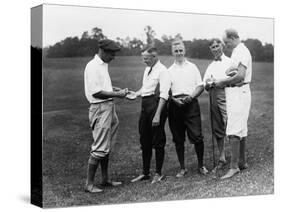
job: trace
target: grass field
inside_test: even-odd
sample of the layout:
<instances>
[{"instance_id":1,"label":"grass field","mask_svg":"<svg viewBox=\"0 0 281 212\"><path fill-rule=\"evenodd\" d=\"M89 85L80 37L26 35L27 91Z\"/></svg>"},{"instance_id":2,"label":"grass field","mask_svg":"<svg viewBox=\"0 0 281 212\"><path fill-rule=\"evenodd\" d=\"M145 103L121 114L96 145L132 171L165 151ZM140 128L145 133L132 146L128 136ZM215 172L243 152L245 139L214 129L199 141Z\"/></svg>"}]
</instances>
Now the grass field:
<instances>
[{"instance_id":1,"label":"grass field","mask_svg":"<svg viewBox=\"0 0 281 212\"><path fill-rule=\"evenodd\" d=\"M135 202L176 200L200 198L239 196L244 195L272 194L274 186L273 167L273 109L273 63L253 63L253 78L251 86L252 94L252 104L249 122L249 135L247 155L250 168L230 180L224 181L215 180L208 176L200 176L196 171L197 163L193 146L186 141L186 161L189 172L185 178L176 180L175 175L179 168L174 147L168 126L166 123L167 142L163 173L168 176L164 182L152 185L148 182L129 183L130 179L141 172L141 155L137 125L140 109L140 100L133 101L116 99L116 107L120 122L117 143L111 156L111 177L125 183L118 188L107 188L102 194L90 194L83 191L85 180L87 163L91 141L91 133L88 123L88 104L84 95L83 73L86 63L92 58L65 58L61 59L46 59L43 66L44 72L44 86L43 157L43 181L44 207L50 207L95 204L110 204ZM135 90L140 87L144 68L140 57L120 57L111 62L109 70L113 85ZM212 169L212 154L208 102L207 94L203 93L199 98L202 116L203 133L205 138L205 164L208 169ZM192 60L199 68L203 75L210 60ZM168 67L172 64L172 57L160 57L161 61ZM229 142L226 146L229 161ZM100 183L100 170L96 178ZM154 170L154 157L151 169Z\"/></svg>"}]
</instances>

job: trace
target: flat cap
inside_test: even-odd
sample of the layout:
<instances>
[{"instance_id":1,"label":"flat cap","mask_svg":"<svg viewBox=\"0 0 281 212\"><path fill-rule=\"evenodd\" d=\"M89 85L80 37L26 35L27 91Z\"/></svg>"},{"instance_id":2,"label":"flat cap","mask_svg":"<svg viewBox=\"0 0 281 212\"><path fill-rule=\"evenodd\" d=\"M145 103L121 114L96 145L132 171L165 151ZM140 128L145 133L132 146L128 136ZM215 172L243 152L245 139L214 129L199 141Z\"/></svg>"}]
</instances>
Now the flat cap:
<instances>
[{"instance_id":1,"label":"flat cap","mask_svg":"<svg viewBox=\"0 0 281 212\"><path fill-rule=\"evenodd\" d=\"M106 51L111 51L116 52L120 50L121 49L120 46L116 45L118 44L112 40L108 39L104 39L104 40L99 41L99 48L100 48Z\"/></svg>"},{"instance_id":2,"label":"flat cap","mask_svg":"<svg viewBox=\"0 0 281 212\"><path fill-rule=\"evenodd\" d=\"M158 51L156 47L148 45L149 46L145 46L142 51L142 56L157 56Z\"/></svg>"}]
</instances>

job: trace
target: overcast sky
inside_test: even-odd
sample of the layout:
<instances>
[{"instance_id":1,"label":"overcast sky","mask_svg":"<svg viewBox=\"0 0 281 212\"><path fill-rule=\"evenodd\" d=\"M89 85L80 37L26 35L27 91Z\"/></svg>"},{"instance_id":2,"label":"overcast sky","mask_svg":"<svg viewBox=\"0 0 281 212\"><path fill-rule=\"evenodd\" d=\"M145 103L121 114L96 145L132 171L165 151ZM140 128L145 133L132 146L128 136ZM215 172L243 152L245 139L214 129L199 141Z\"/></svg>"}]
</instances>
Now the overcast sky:
<instances>
[{"instance_id":1,"label":"overcast sky","mask_svg":"<svg viewBox=\"0 0 281 212\"><path fill-rule=\"evenodd\" d=\"M265 43L273 43L273 36L274 20L267 18L258 18L240 17L196 14L167 12L144 11L136 10L112 9L74 6L44 5L43 12L43 46L52 45L68 37L81 36L84 31L90 32L92 28L97 27L101 28L107 37L114 40L118 37L125 38L128 36L131 38L135 37L140 39L145 40L144 27L150 25L156 33L156 38L161 38L163 34L175 36L178 32L183 36L184 40L200 39L217 37L221 38L225 28L235 28L242 39L252 38L256 38ZM36 45L36 41L32 44Z\"/></svg>"}]
</instances>

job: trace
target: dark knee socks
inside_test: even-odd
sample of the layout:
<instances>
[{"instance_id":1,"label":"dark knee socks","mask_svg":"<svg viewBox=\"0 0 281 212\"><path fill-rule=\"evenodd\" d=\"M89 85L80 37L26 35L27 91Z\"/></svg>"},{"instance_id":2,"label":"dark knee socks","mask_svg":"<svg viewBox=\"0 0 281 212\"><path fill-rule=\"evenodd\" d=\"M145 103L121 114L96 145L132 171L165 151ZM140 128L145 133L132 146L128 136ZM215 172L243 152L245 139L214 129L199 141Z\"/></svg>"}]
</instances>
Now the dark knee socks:
<instances>
[{"instance_id":1,"label":"dark knee socks","mask_svg":"<svg viewBox=\"0 0 281 212\"><path fill-rule=\"evenodd\" d=\"M229 137L231 148L231 159L230 168L232 169L236 169L238 168L238 164L239 150L240 142L240 138L236 136L231 136Z\"/></svg>"},{"instance_id":2,"label":"dark knee socks","mask_svg":"<svg viewBox=\"0 0 281 212\"><path fill-rule=\"evenodd\" d=\"M91 156L90 157L88 161L87 174L87 178L86 185L89 186L87 185L92 185L94 182L94 180L96 172L97 169L99 164L99 160L96 159Z\"/></svg>"},{"instance_id":3,"label":"dark knee socks","mask_svg":"<svg viewBox=\"0 0 281 212\"><path fill-rule=\"evenodd\" d=\"M240 149L239 154L240 152L239 162L241 165L245 165L246 163L246 137L243 137L240 142Z\"/></svg>"},{"instance_id":4,"label":"dark knee socks","mask_svg":"<svg viewBox=\"0 0 281 212\"><path fill-rule=\"evenodd\" d=\"M163 174L161 173L164 160L165 152L164 148L156 148L155 150L156 166L156 173L158 173L159 175Z\"/></svg>"},{"instance_id":5,"label":"dark knee socks","mask_svg":"<svg viewBox=\"0 0 281 212\"><path fill-rule=\"evenodd\" d=\"M107 156L103 158L100 162L101 166L102 180L103 182L107 182L108 180L108 167L109 159L109 155L107 155Z\"/></svg>"},{"instance_id":6,"label":"dark knee socks","mask_svg":"<svg viewBox=\"0 0 281 212\"><path fill-rule=\"evenodd\" d=\"M184 145L176 145L176 151L179 163L180 163L180 167L181 169L185 169L184 153L185 149L184 150Z\"/></svg>"},{"instance_id":7,"label":"dark knee socks","mask_svg":"<svg viewBox=\"0 0 281 212\"><path fill-rule=\"evenodd\" d=\"M204 147L204 143L202 142L198 143L197 143L194 145L198 161L198 168L199 168L203 167L203 163Z\"/></svg>"},{"instance_id":8,"label":"dark knee socks","mask_svg":"<svg viewBox=\"0 0 281 212\"><path fill-rule=\"evenodd\" d=\"M143 167L143 174L145 175L149 175L150 171L150 165L152 154L152 148L150 148L144 149L146 148L142 149L142 153Z\"/></svg>"}]
</instances>

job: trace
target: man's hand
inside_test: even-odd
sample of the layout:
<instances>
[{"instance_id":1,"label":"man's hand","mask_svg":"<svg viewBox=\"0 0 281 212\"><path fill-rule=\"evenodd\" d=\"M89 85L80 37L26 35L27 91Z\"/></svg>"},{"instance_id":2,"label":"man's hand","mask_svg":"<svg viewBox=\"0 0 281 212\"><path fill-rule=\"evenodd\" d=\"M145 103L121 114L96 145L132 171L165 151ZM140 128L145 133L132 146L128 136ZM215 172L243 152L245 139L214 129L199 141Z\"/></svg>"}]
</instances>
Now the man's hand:
<instances>
[{"instance_id":1,"label":"man's hand","mask_svg":"<svg viewBox=\"0 0 281 212\"><path fill-rule=\"evenodd\" d=\"M193 99L193 97L189 95L186 96L186 98L185 96L183 100L184 104L189 104Z\"/></svg>"},{"instance_id":2,"label":"man's hand","mask_svg":"<svg viewBox=\"0 0 281 212\"><path fill-rule=\"evenodd\" d=\"M152 122L152 127L155 127L160 125L160 116L156 114L155 114L153 119Z\"/></svg>"},{"instance_id":3,"label":"man's hand","mask_svg":"<svg viewBox=\"0 0 281 212\"><path fill-rule=\"evenodd\" d=\"M215 80L214 84L216 88L225 88L226 87L226 83L225 85L224 81L220 80L216 81Z\"/></svg>"},{"instance_id":4,"label":"man's hand","mask_svg":"<svg viewBox=\"0 0 281 212\"><path fill-rule=\"evenodd\" d=\"M174 101L177 106L180 107L184 105L184 103L182 99L180 98L178 98L172 97L172 101Z\"/></svg>"},{"instance_id":5,"label":"man's hand","mask_svg":"<svg viewBox=\"0 0 281 212\"><path fill-rule=\"evenodd\" d=\"M137 97L138 96L136 92L132 91L128 91L127 95L126 96L127 99L131 100L135 100Z\"/></svg>"},{"instance_id":6,"label":"man's hand","mask_svg":"<svg viewBox=\"0 0 281 212\"><path fill-rule=\"evenodd\" d=\"M120 90L116 92L117 97L121 98L125 98L129 91L128 88L127 88Z\"/></svg>"},{"instance_id":7,"label":"man's hand","mask_svg":"<svg viewBox=\"0 0 281 212\"><path fill-rule=\"evenodd\" d=\"M210 89L214 87L214 80L210 78L206 80L205 83L205 88L204 86L205 90L209 91Z\"/></svg>"},{"instance_id":8,"label":"man's hand","mask_svg":"<svg viewBox=\"0 0 281 212\"><path fill-rule=\"evenodd\" d=\"M233 67L233 66L229 68L225 71L225 73L226 75L231 77L235 75L235 73L236 75L238 71L237 67Z\"/></svg>"}]
</instances>

